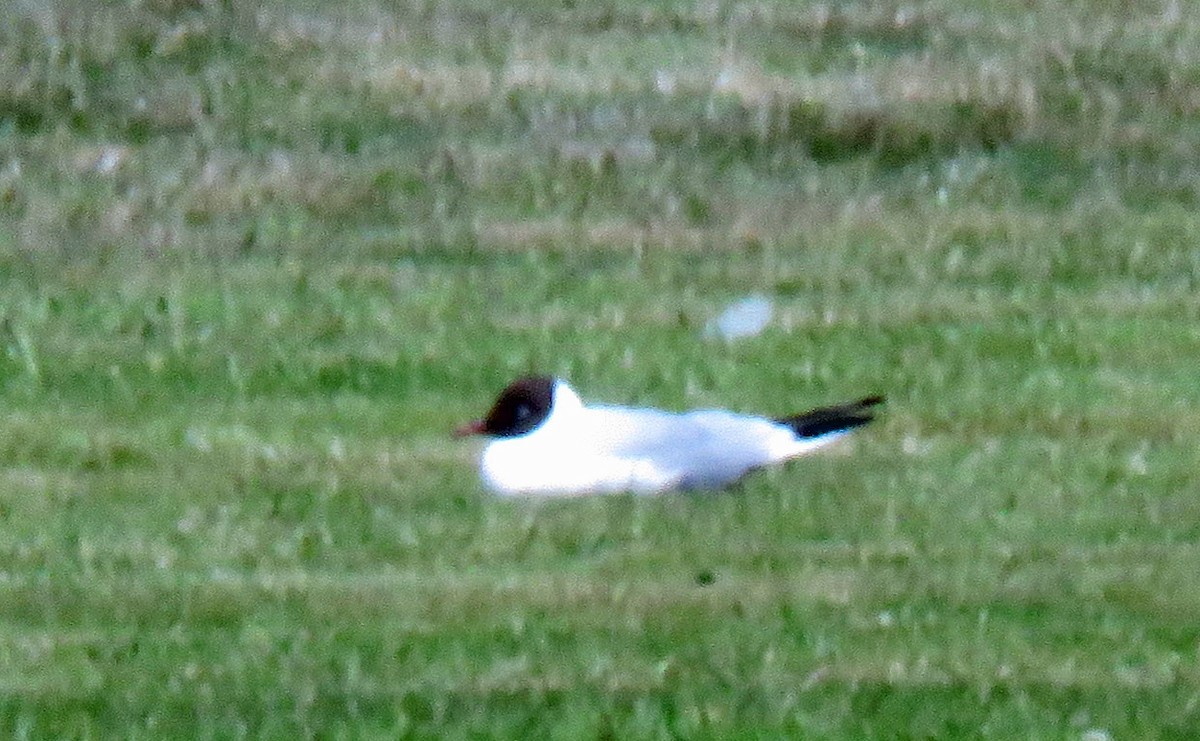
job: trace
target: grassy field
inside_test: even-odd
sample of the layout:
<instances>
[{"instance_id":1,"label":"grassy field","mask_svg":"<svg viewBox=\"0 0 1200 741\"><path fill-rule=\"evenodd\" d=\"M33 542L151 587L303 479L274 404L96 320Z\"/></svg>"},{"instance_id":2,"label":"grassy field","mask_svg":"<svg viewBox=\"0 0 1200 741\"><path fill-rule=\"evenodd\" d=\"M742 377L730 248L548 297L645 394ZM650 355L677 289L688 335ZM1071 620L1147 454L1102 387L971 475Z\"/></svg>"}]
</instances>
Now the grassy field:
<instances>
[{"instance_id":1,"label":"grassy field","mask_svg":"<svg viewBox=\"0 0 1200 741\"><path fill-rule=\"evenodd\" d=\"M1185 739L1200 733L1200 18L1188 2L748 2L655 0L288 3L234 0L5 1L0 47L0 735L11 738L908 738ZM670 407L713 406L781 414L877 392L890 399L882 420L841 447L716 494L539 502L494 499L479 488L473 444L448 439L454 425L481 412L508 379L534 370L566 376L589 399ZM772 297L777 313L763 334L731 344L704 339L704 326L729 303L754 292Z\"/></svg>"}]
</instances>

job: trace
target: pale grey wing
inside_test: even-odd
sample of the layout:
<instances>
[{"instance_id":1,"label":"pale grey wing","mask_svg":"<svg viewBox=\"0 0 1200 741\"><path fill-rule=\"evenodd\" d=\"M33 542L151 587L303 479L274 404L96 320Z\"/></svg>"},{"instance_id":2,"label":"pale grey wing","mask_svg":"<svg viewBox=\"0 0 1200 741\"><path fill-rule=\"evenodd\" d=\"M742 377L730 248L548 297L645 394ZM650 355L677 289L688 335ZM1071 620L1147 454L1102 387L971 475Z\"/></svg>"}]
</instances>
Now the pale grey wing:
<instances>
[{"instance_id":1,"label":"pale grey wing","mask_svg":"<svg viewBox=\"0 0 1200 741\"><path fill-rule=\"evenodd\" d=\"M697 465L693 462L690 486L700 488L723 486L739 479L751 470L777 460L780 446L789 444L794 439L791 431L763 418L749 417L716 410L691 412L684 417L705 431L704 463Z\"/></svg>"},{"instance_id":2,"label":"pale grey wing","mask_svg":"<svg viewBox=\"0 0 1200 741\"><path fill-rule=\"evenodd\" d=\"M675 478L681 488L703 488L718 487L735 481L752 469L772 461L772 444L778 445L781 437L791 439L791 432L765 419L748 417L718 410L704 410L678 414L654 410L628 409L617 407L595 408L597 433L602 445L613 455L652 462L655 468Z\"/></svg>"}]
</instances>

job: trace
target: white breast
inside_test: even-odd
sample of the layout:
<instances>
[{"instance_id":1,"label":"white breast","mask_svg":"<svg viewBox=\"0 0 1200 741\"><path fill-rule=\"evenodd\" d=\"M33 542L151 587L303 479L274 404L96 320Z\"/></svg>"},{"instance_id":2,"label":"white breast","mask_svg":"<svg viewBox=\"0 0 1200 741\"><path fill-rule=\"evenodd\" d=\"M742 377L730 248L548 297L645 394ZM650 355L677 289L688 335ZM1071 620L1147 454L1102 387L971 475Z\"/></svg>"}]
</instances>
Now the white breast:
<instances>
[{"instance_id":1,"label":"white breast","mask_svg":"<svg viewBox=\"0 0 1200 741\"><path fill-rule=\"evenodd\" d=\"M481 462L481 474L486 486L500 494L563 495L624 492L655 493L672 488L678 483L673 472L659 468L654 461L607 454L564 444L531 444L529 437L494 441L485 448Z\"/></svg>"}]
</instances>

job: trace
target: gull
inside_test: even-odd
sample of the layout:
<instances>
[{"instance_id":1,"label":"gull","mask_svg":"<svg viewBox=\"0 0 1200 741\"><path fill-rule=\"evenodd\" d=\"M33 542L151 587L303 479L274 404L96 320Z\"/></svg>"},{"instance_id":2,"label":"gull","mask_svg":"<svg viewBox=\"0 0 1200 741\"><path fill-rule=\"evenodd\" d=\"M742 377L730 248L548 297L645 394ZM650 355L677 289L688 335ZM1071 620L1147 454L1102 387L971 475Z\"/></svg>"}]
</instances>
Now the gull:
<instances>
[{"instance_id":1,"label":"gull","mask_svg":"<svg viewBox=\"0 0 1200 741\"><path fill-rule=\"evenodd\" d=\"M709 409L678 413L655 409L585 404L567 382L550 376L530 376L517 379L503 390L485 417L457 428L455 436L483 435L491 438L480 457L480 475L487 488L500 495L563 496L625 492L653 494L677 490L716 489L734 483L753 470L780 463L823 447L873 420L872 408L884 402L882 396L869 396L853 402L818 408L801 414L776 418Z\"/></svg>"}]
</instances>

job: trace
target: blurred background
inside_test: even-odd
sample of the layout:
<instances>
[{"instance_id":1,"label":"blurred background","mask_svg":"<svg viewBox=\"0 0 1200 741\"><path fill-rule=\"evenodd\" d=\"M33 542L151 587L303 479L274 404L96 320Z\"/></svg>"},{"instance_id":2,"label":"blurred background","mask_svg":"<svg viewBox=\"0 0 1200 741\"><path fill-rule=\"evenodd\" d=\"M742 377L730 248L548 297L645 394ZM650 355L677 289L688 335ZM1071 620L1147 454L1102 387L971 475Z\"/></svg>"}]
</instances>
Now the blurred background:
<instances>
[{"instance_id":1,"label":"blurred background","mask_svg":"<svg viewBox=\"0 0 1200 741\"><path fill-rule=\"evenodd\" d=\"M0 732L16 738L525 736L624 738L763 736L1189 738L1200 724L1200 479L1200 292L1200 20L1185 2L814 2L694 0L322 2L4 0L0 49ZM478 486L473 445L448 440L454 425L480 414L509 379L532 371L563 375L588 399L676 408L714 406L781 415L877 392L889 396L883 420L840 449L709 495L537 502L492 499Z\"/></svg>"}]
</instances>

